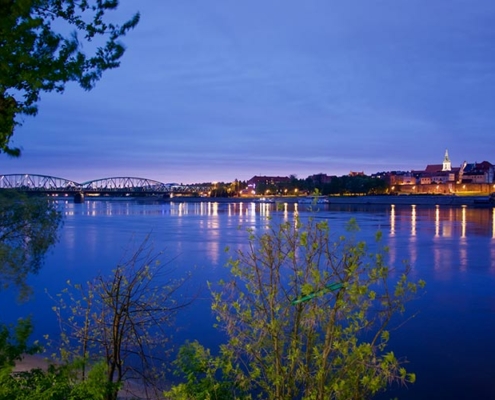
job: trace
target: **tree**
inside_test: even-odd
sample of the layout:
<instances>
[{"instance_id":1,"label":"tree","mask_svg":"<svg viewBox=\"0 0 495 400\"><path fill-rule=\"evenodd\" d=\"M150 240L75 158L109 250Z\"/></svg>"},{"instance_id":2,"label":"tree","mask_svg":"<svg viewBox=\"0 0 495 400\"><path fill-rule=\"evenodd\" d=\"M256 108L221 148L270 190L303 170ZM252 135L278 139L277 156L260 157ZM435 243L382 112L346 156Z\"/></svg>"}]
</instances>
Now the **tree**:
<instances>
[{"instance_id":1,"label":"tree","mask_svg":"<svg viewBox=\"0 0 495 400\"><path fill-rule=\"evenodd\" d=\"M126 380L140 381L142 388L147 392L159 392L158 385L162 380L164 369L162 364L166 350L165 346L169 338L166 329L178 311L189 304L190 300L179 298L179 293L186 280L173 278L172 271L159 263L159 254L154 253L148 237L129 258L118 265L108 277L100 275L85 285L72 284L59 296L58 303L54 308L62 328L62 341L60 348L62 361L83 360L81 375L84 381L87 366L102 359L107 367L106 381L115 389L107 394L106 399L113 400L117 398L118 387Z\"/></svg>"},{"instance_id":2,"label":"tree","mask_svg":"<svg viewBox=\"0 0 495 400\"><path fill-rule=\"evenodd\" d=\"M45 198L34 198L10 191L0 191L0 289L4 289L12 285L19 287L22 298L30 292L25 280L29 274L38 272L42 265L44 256L50 247L56 243L58 229L61 223L61 214L56 210L56 205Z\"/></svg>"},{"instance_id":3,"label":"tree","mask_svg":"<svg viewBox=\"0 0 495 400\"><path fill-rule=\"evenodd\" d=\"M409 383L415 380L414 374L408 373L392 352L386 350L389 334L388 328L396 314L404 312L404 304L415 295L424 282L413 283L408 280L409 266L405 266L403 271L391 269L385 263L386 248L380 247L381 234L377 235L377 251L370 252L365 243L341 236L332 242L327 222L311 219L303 224L299 220L269 227L267 232L258 237L251 233L248 250L240 250L229 263L233 278L221 284L220 289L213 292L213 310L217 317L219 327L227 334L228 340L222 347L220 356L230 360L232 372L225 379L234 379L238 386L249 390L261 398L278 400L299 399L364 399L384 389L393 382ZM357 230L356 224L351 221L349 228L351 233ZM392 278L398 279L392 285Z\"/></svg>"},{"instance_id":4,"label":"tree","mask_svg":"<svg viewBox=\"0 0 495 400\"><path fill-rule=\"evenodd\" d=\"M131 19L120 25L109 22L105 13L118 7L119 0L0 0L0 151L14 156L20 155L20 150L9 145L16 126L20 125L19 115L35 115L37 111L37 103L42 92L63 92L67 82L77 82L84 90L90 90L101 77L103 71L118 67L125 48L118 40L130 30L135 27L139 20L139 14L135 14ZM83 47L95 50L89 55L82 51ZM59 33L69 29L76 29L69 35ZM83 37L78 36L78 31Z\"/></svg>"}]
</instances>

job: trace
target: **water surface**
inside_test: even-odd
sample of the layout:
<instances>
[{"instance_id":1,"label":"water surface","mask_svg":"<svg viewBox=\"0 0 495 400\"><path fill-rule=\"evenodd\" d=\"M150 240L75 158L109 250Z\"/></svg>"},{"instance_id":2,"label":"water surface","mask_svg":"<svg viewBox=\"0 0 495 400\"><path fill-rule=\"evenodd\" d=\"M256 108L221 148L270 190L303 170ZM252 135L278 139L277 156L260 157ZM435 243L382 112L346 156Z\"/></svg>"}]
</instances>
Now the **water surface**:
<instances>
[{"instance_id":1,"label":"water surface","mask_svg":"<svg viewBox=\"0 0 495 400\"><path fill-rule=\"evenodd\" d=\"M34 315L37 334L57 335L58 327L51 308L53 304L44 291L56 294L64 288L67 280L83 283L99 273L109 273L122 258L123 253L137 245L150 233L156 251L163 251L163 260L179 274L191 271L192 277L189 289L197 298L193 306L177 320L180 329L175 334L175 340L196 339L214 348L221 338L212 327L213 319L209 310L209 297L205 282L215 282L227 275L225 247L240 248L246 245L248 228L262 233L271 219L278 220L294 219L296 212L303 219L311 215L328 220L332 231L336 236L343 233L349 218L355 218L361 228L359 237L371 242L377 230L383 231L383 240L390 247L389 264L398 265L407 259L412 264L412 277L428 281L425 295L407 305L409 311L418 311L417 315L400 329L391 333L390 347L398 357L408 359L407 369L417 373L417 383L407 388L396 388L380 398L423 399L495 399L495 343L495 219L493 209L475 209L467 207L391 206L320 206L316 214L294 204L274 204L213 202L189 203L142 203L132 200L96 200L78 204L62 201L59 206L64 215L64 224L60 234L60 241L48 256L41 272L30 280L35 290L33 301L21 306L14 305L10 293L0 293L0 304L4 305L1 317L10 320L29 313Z\"/></svg>"}]
</instances>

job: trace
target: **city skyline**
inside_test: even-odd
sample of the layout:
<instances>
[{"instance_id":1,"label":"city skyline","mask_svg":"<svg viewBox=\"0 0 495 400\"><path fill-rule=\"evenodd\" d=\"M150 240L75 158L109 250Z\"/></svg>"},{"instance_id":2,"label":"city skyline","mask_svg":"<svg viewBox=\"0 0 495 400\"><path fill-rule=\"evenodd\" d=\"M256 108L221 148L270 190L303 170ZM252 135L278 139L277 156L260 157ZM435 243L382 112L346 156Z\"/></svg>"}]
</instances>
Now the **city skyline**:
<instances>
[{"instance_id":1,"label":"city skyline","mask_svg":"<svg viewBox=\"0 0 495 400\"><path fill-rule=\"evenodd\" d=\"M491 51L495 40L495 4L482 0L473 7L466 1L443 2L439 0L401 3L388 0L375 4L360 0L352 4L332 4L319 0L305 4L293 1L263 3L257 0L242 5L221 1L206 4L200 2L170 3L150 0L140 3L121 1L116 17L123 21L137 11L141 12L141 23L123 39L127 49L119 69L107 72L92 91L86 92L71 83L64 94L43 94L36 117L26 117L13 138L13 145L23 148L21 159L0 156L0 173L29 173L62 177L80 182L114 176L138 176L165 182L185 183L244 180L256 175L304 177L319 173L341 176L353 171L363 171L367 174L381 171L422 169L428 164L441 163L447 147L454 167L466 162L495 161L491 142L495 126L495 54Z\"/></svg>"},{"instance_id":2,"label":"city skyline","mask_svg":"<svg viewBox=\"0 0 495 400\"><path fill-rule=\"evenodd\" d=\"M216 180L206 181L194 180L190 182L180 182L176 180L172 181L162 181L146 176L137 176L136 174L126 175L100 176L82 181L77 180L67 176L56 176L38 173L29 173L19 171L11 173L1 174L0 175L29 175L34 176L36 175L59 179L64 179L68 181L72 181L79 184L100 180L120 178L129 178L136 179L155 180L161 183L168 184L182 184L186 185L190 184L215 183L231 183L235 181L245 182L257 177L262 177L270 178L275 177L290 178L292 174L268 175L270 174L247 174L245 179L236 178L226 181ZM425 164L424 168L400 170L389 170L371 171L363 175L372 176L383 174L400 174L404 173L409 175L416 173L425 172L429 175L428 167L442 167L441 163L437 162ZM341 175L324 172L313 173L306 176L296 176L297 179L304 179L323 174L329 177L337 177L358 175L364 172L355 169ZM452 168L457 171L463 167L467 162L466 160L458 166L452 164L448 155L448 149L446 149L443 161L443 168L448 172ZM449 166L445 167L446 160ZM495 168L495 164L493 164L492 168ZM469 163L476 164L479 162ZM483 160L485 163L487 160Z\"/></svg>"}]
</instances>

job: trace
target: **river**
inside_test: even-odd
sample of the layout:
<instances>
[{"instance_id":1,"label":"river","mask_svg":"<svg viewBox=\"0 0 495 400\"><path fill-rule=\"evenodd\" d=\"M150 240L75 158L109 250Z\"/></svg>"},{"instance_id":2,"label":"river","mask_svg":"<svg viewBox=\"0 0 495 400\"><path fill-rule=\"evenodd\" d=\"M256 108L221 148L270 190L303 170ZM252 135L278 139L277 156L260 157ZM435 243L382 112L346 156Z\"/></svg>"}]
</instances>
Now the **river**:
<instances>
[{"instance_id":1,"label":"river","mask_svg":"<svg viewBox=\"0 0 495 400\"><path fill-rule=\"evenodd\" d=\"M13 320L22 315L33 314L37 336L47 333L55 337L59 330L52 309L53 303L44 291L53 295L61 291L69 279L73 282L85 282L97 274L110 272L121 259L125 251L133 248L150 233L156 251L163 251L162 259L180 274L191 272L196 301L178 320L177 343L187 339L198 339L205 345L215 347L220 339L212 327L213 319L209 310L209 296L205 284L227 276L225 247L234 249L247 245L247 228L262 231L271 217L275 220L293 219L296 212L303 219L311 215L329 220L332 233L341 234L350 218L355 218L360 226L359 238L371 241L377 230L382 230L385 243L390 247L389 264L393 266L408 260L412 266L412 277L427 281L426 293L407 305L408 310L418 314L398 330L391 333L390 349L399 357L408 360L407 369L417 374L417 382L407 388L394 388L379 398L422 399L491 399L495 398L495 281L495 210L456 206L398 205L321 205L316 212L294 204L266 204L250 202L147 202L116 200L89 200L82 204L65 201L57 202L64 219L59 242L47 256L43 269L29 281L34 287L33 300L19 306L12 299L12 293L0 292L3 320Z\"/></svg>"}]
</instances>

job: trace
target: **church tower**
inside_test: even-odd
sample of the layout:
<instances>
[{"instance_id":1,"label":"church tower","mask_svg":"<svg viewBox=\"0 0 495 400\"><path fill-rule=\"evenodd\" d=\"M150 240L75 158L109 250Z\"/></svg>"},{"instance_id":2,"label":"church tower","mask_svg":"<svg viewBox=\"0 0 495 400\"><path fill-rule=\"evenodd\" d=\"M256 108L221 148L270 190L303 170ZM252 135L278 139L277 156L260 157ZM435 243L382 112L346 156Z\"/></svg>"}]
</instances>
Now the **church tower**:
<instances>
[{"instance_id":1,"label":"church tower","mask_svg":"<svg viewBox=\"0 0 495 400\"><path fill-rule=\"evenodd\" d=\"M443 166L442 171L451 171L451 162L449 158L448 151L448 149L446 149L444 158L443 162Z\"/></svg>"}]
</instances>

